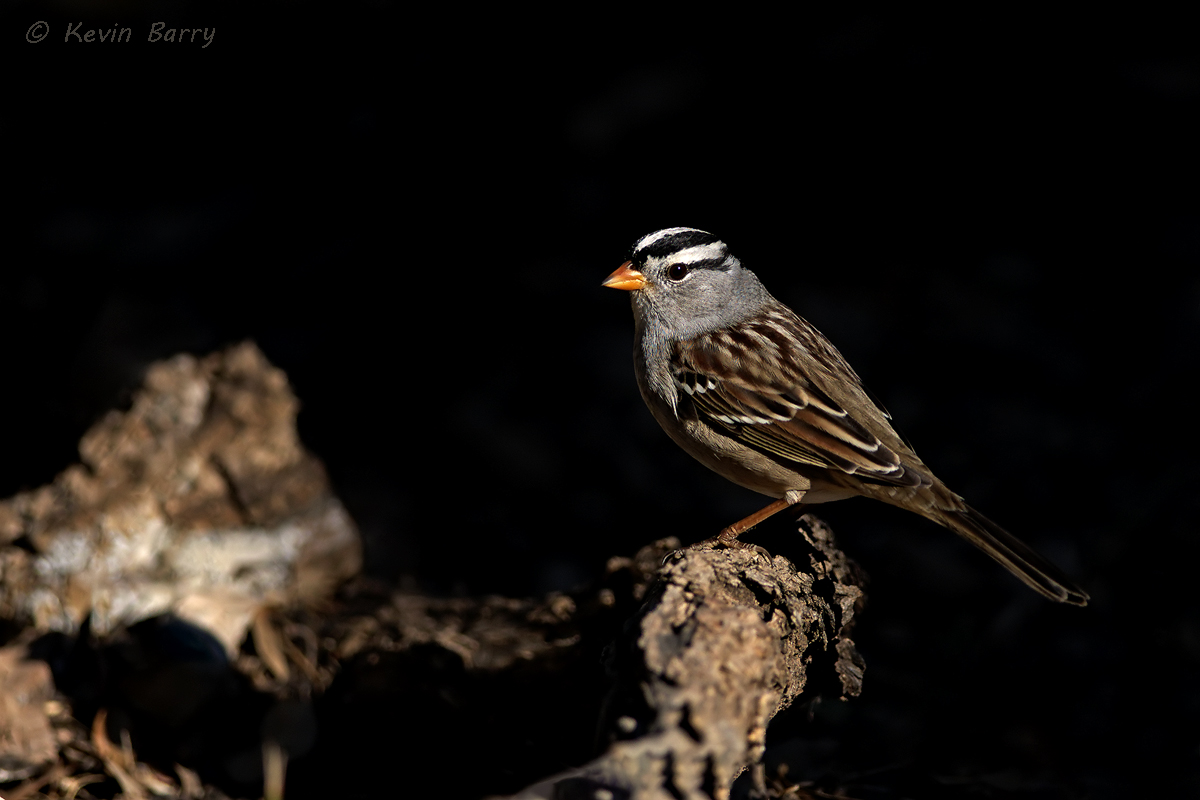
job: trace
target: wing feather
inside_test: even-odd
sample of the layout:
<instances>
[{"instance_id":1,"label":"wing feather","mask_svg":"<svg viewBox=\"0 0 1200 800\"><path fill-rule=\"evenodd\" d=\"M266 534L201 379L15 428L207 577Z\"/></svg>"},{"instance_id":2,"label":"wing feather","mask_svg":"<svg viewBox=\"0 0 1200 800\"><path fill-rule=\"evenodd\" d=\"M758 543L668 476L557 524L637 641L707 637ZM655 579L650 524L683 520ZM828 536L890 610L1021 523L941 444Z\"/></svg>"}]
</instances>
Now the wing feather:
<instances>
[{"instance_id":1,"label":"wing feather","mask_svg":"<svg viewBox=\"0 0 1200 800\"><path fill-rule=\"evenodd\" d=\"M675 384L692 402L697 412L753 448L779 459L842 471L859 477L901 486L920 486L931 479L914 465L921 464L914 454L905 464L903 444L887 422L888 416L868 399L859 379L836 350L812 327L786 309L676 344L670 365Z\"/></svg>"}]
</instances>

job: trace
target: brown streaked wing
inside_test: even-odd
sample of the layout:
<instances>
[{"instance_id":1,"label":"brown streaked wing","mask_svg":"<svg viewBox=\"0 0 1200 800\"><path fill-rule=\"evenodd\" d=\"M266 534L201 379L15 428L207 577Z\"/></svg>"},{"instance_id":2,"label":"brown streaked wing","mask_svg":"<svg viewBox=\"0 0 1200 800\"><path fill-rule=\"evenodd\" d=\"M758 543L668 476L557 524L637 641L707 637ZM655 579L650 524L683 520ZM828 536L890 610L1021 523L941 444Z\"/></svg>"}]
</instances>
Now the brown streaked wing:
<instances>
[{"instance_id":1,"label":"brown streaked wing","mask_svg":"<svg viewBox=\"0 0 1200 800\"><path fill-rule=\"evenodd\" d=\"M812 380L794 367L805 362L795 357L802 348L812 362L812 350L789 329L757 321L678 343L672 358L672 372L679 386L686 385L697 410L753 447L777 457L809 465L828 468L895 485L916 486L924 482L919 470L906 469L899 456ZM826 380L849 380L858 388L858 378L827 344L819 355L834 362L819 364L824 371L843 373L819 376ZM791 368L778 369L784 363Z\"/></svg>"}]
</instances>

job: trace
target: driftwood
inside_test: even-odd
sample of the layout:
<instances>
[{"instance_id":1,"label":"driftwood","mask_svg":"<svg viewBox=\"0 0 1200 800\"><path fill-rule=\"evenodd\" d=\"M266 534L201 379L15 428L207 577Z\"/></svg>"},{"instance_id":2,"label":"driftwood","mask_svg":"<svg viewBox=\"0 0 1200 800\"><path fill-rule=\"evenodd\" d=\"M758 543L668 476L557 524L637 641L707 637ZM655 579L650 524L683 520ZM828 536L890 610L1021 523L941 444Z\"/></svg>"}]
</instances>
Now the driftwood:
<instances>
[{"instance_id":1,"label":"driftwood","mask_svg":"<svg viewBox=\"0 0 1200 800\"><path fill-rule=\"evenodd\" d=\"M861 689L863 663L848 635L861 594L853 566L835 546L828 530L819 520L807 515L800 526L811 549L807 569L801 572L789 560L750 548L732 550L705 544L669 555L643 606L611 649L610 666L615 679L601 727L611 743L604 754L581 769L546 780L513 797L517 799L632 798L673 800L727 797L735 777L762 758L768 721L803 695L811 698L820 693L854 697ZM760 790L765 790L762 772L755 776Z\"/></svg>"},{"instance_id":2,"label":"driftwood","mask_svg":"<svg viewBox=\"0 0 1200 800\"><path fill-rule=\"evenodd\" d=\"M152 366L129 411L107 415L81 441L82 464L67 468L51 485L0 502L0 621L18 633L0 649L0 785L4 798L108 796L198 798L261 796L264 776L225 767L260 763L259 750L306 759L308 796L336 796L348 773L368 797L395 794L394 773L429 776L437 790L406 782L400 795L478 798L587 761L514 796L524 798L726 798L735 778L762 758L768 721L798 699L858 695L863 667L849 634L862 593L853 566L837 549L822 522L806 516L788 551L802 566L757 549L686 548L666 538L629 557L614 557L589 586L540 598L441 598L403 591L359 575L359 543L353 523L329 487L322 465L301 446L294 425L297 403L285 379L251 344L199 359L184 355ZM327 764L329 784L320 784L312 765ZM472 769L461 772L461 753L471 753ZM94 796L79 781L102 781ZM505 720L503 733L480 720Z\"/></svg>"},{"instance_id":3,"label":"driftwood","mask_svg":"<svg viewBox=\"0 0 1200 800\"><path fill-rule=\"evenodd\" d=\"M213 658L218 670L237 657L251 627L262 651L271 649L270 616L289 608L321 605L361 567L361 547L356 527L331 489L322 463L301 446L295 423L299 405L282 370L272 366L253 344L245 343L200 359L184 354L151 366L128 411L110 411L83 436L79 448L82 462L68 467L49 485L0 501L0 620L22 630L18 642L0 650L0 782L25 778L50 764L58 754L44 700L51 695L50 672L43 662L25 660L25 645L39 635L122 637L128 627L157 618L177 618L199 629L219 651ZM287 669L280 655L265 652L260 655L276 669ZM84 684L99 680L98 676L79 676ZM181 686L180 697L195 687Z\"/></svg>"},{"instance_id":4,"label":"driftwood","mask_svg":"<svg viewBox=\"0 0 1200 800\"><path fill-rule=\"evenodd\" d=\"M0 501L0 617L30 623L36 631L76 632L87 619L93 632L106 634L161 613L175 613L214 634L232 657L256 613L265 606L321 602L361 567L358 531L330 487L322 464L302 447L294 424L299 405L282 371L272 366L254 345L246 343L201 359L183 354L151 366L128 412L111 411L84 435L79 446L82 462L68 467L49 485Z\"/></svg>"}]
</instances>

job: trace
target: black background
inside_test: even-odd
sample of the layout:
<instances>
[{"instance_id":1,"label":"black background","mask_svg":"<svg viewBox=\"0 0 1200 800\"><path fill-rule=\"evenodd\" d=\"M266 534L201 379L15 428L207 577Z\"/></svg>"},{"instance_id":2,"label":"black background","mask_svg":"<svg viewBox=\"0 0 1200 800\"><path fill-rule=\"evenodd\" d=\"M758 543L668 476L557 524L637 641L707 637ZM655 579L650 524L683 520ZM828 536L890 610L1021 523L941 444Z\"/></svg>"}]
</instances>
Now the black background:
<instances>
[{"instance_id":1,"label":"black background","mask_svg":"<svg viewBox=\"0 0 1200 800\"><path fill-rule=\"evenodd\" d=\"M632 377L629 298L598 286L641 234L679 224L716 231L777 296L816 324L838 345L925 459L951 487L1075 575L1094 600L1085 610L1047 604L977 552L920 518L858 500L817 509L872 578L869 607L855 634L868 663L863 697L821 707L810 729L798 710L777 726L815 742L792 753L793 764L854 772L915 767L946 780L987 778L999 796L1099 797L1200 792L1200 632L1191 572L1195 552L1200 223L1197 158L1200 65L1193 30L1177 18L909 13L864 8L819 16L623 14L613 8L524 14L505 7L433 14L390 4L6 3L0 29L5 55L3 265L0 269L0 336L3 342L0 496L45 483L74 459L77 438L105 410L125 404L148 363L185 349L198 354L251 337L290 377L303 405L301 435L324 462L365 536L369 572L426 592L527 595L579 585L606 562L667 533L695 542L765 502L699 467L667 440L642 406ZM212 44L145 42L152 21L216 29ZM63 42L68 22L83 28L131 27L130 43ZM787 556L789 521L778 518L752 537ZM51 35L31 45L25 31L44 19ZM419 735L393 720L394 736Z\"/></svg>"}]
</instances>

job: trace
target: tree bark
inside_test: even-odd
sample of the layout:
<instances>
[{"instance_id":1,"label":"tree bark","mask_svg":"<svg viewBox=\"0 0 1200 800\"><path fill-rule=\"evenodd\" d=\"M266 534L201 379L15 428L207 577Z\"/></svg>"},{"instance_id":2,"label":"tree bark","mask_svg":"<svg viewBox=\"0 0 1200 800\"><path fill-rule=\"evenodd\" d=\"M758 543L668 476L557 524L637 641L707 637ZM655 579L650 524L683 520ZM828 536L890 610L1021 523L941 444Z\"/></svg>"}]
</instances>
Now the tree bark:
<instances>
[{"instance_id":1,"label":"tree bark","mask_svg":"<svg viewBox=\"0 0 1200 800\"><path fill-rule=\"evenodd\" d=\"M817 519L805 515L799 528L810 546L809 563L803 571L781 556L772 557L755 548L729 549L706 543L669 555L644 604L609 651L609 669L615 679L600 726L609 748L599 757L579 770L545 780L513 798L636 798L640 800L726 798L737 775L761 760L768 721L798 699L829 693L846 697L859 694L864 664L848 635L862 594L854 565L837 549L827 528Z\"/></svg>"}]
</instances>

